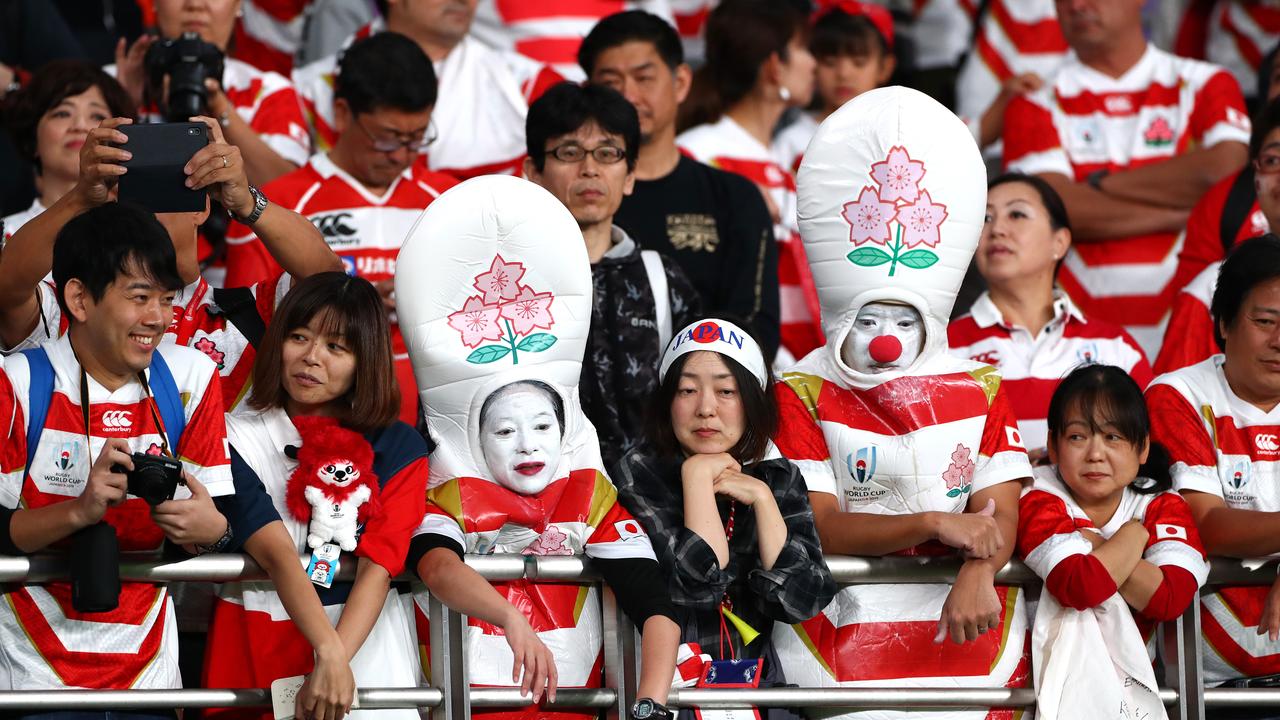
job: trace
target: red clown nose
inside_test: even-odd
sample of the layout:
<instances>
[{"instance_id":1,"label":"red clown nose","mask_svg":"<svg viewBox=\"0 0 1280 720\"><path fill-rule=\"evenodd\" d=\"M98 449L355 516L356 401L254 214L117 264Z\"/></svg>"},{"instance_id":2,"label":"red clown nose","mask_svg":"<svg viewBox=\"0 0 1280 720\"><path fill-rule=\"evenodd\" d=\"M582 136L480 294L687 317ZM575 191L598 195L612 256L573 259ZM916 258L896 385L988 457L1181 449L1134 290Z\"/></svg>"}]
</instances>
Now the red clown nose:
<instances>
[{"instance_id":1,"label":"red clown nose","mask_svg":"<svg viewBox=\"0 0 1280 720\"><path fill-rule=\"evenodd\" d=\"M902 345L898 338L892 335L881 335L871 340L868 347L871 359L877 363L884 364L896 361L902 354Z\"/></svg>"}]
</instances>

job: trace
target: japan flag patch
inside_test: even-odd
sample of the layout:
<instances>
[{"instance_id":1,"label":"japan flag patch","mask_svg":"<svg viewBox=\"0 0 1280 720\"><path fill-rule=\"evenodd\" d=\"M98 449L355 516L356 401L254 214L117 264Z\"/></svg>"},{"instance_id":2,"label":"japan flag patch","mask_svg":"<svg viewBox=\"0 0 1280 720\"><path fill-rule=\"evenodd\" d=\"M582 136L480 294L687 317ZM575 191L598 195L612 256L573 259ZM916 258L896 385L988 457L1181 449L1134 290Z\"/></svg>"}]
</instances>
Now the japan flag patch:
<instances>
[{"instance_id":1,"label":"japan flag patch","mask_svg":"<svg viewBox=\"0 0 1280 720\"><path fill-rule=\"evenodd\" d=\"M1186 529L1180 526L1165 524L1156 524L1156 540L1171 539L1180 539L1186 541L1188 538Z\"/></svg>"},{"instance_id":2,"label":"japan flag patch","mask_svg":"<svg viewBox=\"0 0 1280 720\"><path fill-rule=\"evenodd\" d=\"M1025 448L1020 432L1017 428L1010 426L1004 426L1007 444L1017 448Z\"/></svg>"},{"instance_id":3,"label":"japan flag patch","mask_svg":"<svg viewBox=\"0 0 1280 720\"><path fill-rule=\"evenodd\" d=\"M644 532L637 521L632 518L627 520L619 521L614 523L615 529L622 540L625 541L646 537Z\"/></svg>"}]
</instances>

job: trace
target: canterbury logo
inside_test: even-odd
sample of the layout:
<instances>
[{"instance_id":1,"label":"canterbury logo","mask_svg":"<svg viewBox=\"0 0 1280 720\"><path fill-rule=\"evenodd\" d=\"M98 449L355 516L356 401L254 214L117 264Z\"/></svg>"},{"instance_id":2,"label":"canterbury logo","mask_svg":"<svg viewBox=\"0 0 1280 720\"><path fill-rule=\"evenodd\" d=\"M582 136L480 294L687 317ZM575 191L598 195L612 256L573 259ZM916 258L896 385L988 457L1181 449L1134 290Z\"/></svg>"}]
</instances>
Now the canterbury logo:
<instances>
[{"instance_id":1,"label":"canterbury logo","mask_svg":"<svg viewBox=\"0 0 1280 720\"><path fill-rule=\"evenodd\" d=\"M329 215L324 215L313 218L312 222L326 238L343 238L355 235L358 231L351 224L352 217L350 213L338 213Z\"/></svg>"},{"instance_id":2,"label":"canterbury logo","mask_svg":"<svg viewBox=\"0 0 1280 720\"><path fill-rule=\"evenodd\" d=\"M1280 445L1275 434L1259 434L1255 436L1255 446L1259 451L1275 453L1274 452L1280 451Z\"/></svg>"},{"instance_id":3,"label":"canterbury logo","mask_svg":"<svg viewBox=\"0 0 1280 720\"><path fill-rule=\"evenodd\" d=\"M127 429L132 428L131 411L118 410L103 412L102 419L102 424L104 428L111 429Z\"/></svg>"}]
</instances>

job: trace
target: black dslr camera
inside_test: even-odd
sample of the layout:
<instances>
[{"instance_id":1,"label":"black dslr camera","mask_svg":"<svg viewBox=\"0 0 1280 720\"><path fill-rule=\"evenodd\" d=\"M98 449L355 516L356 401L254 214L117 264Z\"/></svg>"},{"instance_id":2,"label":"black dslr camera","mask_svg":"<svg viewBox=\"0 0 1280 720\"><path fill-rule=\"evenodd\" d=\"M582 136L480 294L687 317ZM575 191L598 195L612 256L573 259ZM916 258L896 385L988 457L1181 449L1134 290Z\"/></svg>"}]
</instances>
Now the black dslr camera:
<instances>
[{"instance_id":1,"label":"black dslr camera","mask_svg":"<svg viewBox=\"0 0 1280 720\"><path fill-rule=\"evenodd\" d=\"M206 79L211 78L221 83L224 69L224 55L216 46L204 41L196 32L184 32L179 38L158 40L147 51L144 61L150 87L162 89L164 76L169 76L168 96L162 102L166 119L171 122L187 121L192 116L207 114L207 92L204 84Z\"/></svg>"},{"instance_id":2,"label":"black dslr camera","mask_svg":"<svg viewBox=\"0 0 1280 720\"><path fill-rule=\"evenodd\" d=\"M179 460L165 456L134 452L130 455L134 468L131 472L118 463L111 468L112 473L126 473L128 493L142 499L153 507L173 498L182 474L182 465Z\"/></svg>"}]
</instances>

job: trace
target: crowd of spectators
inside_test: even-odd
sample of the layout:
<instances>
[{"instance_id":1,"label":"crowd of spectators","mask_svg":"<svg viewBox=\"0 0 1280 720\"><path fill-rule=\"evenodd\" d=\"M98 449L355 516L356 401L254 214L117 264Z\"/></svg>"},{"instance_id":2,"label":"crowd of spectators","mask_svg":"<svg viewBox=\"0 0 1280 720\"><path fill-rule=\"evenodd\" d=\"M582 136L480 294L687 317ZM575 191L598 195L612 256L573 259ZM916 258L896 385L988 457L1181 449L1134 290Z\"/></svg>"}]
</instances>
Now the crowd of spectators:
<instances>
[{"instance_id":1,"label":"crowd of spectators","mask_svg":"<svg viewBox=\"0 0 1280 720\"><path fill-rule=\"evenodd\" d=\"M283 676L308 675L297 703L302 719L335 720L350 711L355 687L419 685L426 620L393 579L407 571L496 643L500 667L478 682L521 685L536 703L560 686L599 683L598 648L553 645L546 632L581 628L582 598L519 583L492 585L462 563L465 553L524 552L507 528L522 525L532 548L563 520L568 553L588 555L643 634L645 659L636 717L662 717L670 682L705 683L688 665L763 661L757 686L795 682L781 653L795 637L834 684L918 683L943 675L981 686L1016 686L1043 677L1023 599L993 576L1015 554L1044 579L1051 612L1129 607L1142 640L1193 602L1203 605L1205 683L1249 686L1280 682L1280 585L1198 592L1211 556L1254 558L1280 553L1280 62L1280 5L1257 0L1016 0L631 0L613 3L491 0L152 0L91 3L0 0L0 211L0 553L70 550L92 529L109 524L121 551L248 552L271 579L218 586L200 678L208 687L266 687ZM962 119L990 172L981 237L960 302L939 314L887 297L849 315L850 336L892 335L903 357L854 371L906 368L935 350L993 367L982 411L923 411L912 427L876 427L888 440L867 440L872 393L824 386L810 373L833 325L807 258L798 181L820 125L852 100L889 84L918 88ZM490 479L427 477L435 444L397 305L397 256L425 210L459 183L489 175L518 175L557 199L578 226L592 277L589 330L572 396L531 378L491 390L472 422ZM179 687L175 597L162 585L128 582L111 613L86 612L66 582L9 587L0 606L0 689ZM130 159L128 125L182 120L201 124L210 142L184 165L185 185L209 196L202 212L150 213L115 198ZM355 581L334 581L339 555L325 556L289 479L311 448L346 437L367 451L368 487L333 502L334 523L359 516ZM907 495L846 492L840 482L871 483L876 470L938 449L900 440L951 423L982 460L942 508ZM941 586L836 588L821 554L955 554L965 559L955 583ZM154 505L125 491L141 453L181 459L183 481L174 498ZM549 478L581 415L599 437L597 472ZM503 302L542 300L497 256L488 272ZM919 181L925 167L895 146L874 182ZM214 56L194 87L175 71L175 42ZM179 92L196 93L199 111L182 118ZM861 654L896 642L901 659ZM459 313L487 312L485 295Z\"/></svg>"}]
</instances>

